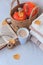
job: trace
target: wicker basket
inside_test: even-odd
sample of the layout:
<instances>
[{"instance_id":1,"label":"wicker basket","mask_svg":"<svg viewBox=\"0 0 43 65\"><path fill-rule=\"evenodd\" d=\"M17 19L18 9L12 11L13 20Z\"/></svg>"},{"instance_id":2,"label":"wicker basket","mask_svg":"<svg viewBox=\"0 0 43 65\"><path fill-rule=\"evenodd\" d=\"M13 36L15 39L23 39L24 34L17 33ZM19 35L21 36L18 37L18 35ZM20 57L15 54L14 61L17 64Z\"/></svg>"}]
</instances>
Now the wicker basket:
<instances>
[{"instance_id":1,"label":"wicker basket","mask_svg":"<svg viewBox=\"0 0 43 65\"><path fill-rule=\"evenodd\" d=\"M11 4L11 9L10 14L12 22L13 27L18 28L24 27L29 28L29 27L32 22L37 16L39 12L39 7L37 6L34 8L33 9L30 15L29 19L24 20L19 22L19 21L13 19L12 16L15 11L17 11L18 7L23 7L24 3L20 4L19 0L17 0L17 3L18 5L13 8L14 3L16 0L13 0ZM36 11L34 10L38 9L37 13L33 16L32 16L34 11Z\"/></svg>"}]
</instances>

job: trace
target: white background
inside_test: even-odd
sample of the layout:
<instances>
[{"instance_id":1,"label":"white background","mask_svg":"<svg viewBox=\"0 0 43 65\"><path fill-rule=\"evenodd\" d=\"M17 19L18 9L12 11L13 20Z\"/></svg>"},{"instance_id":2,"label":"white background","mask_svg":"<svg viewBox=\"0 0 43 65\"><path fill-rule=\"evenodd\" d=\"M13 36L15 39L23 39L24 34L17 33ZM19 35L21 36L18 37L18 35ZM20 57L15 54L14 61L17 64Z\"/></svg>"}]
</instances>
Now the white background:
<instances>
[{"instance_id":1,"label":"white background","mask_svg":"<svg viewBox=\"0 0 43 65\"><path fill-rule=\"evenodd\" d=\"M28 43L22 46L22 45L15 48L11 50L10 50L6 48L0 51L0 65L43 65L43 51L40 50L36 45L31 42L28 42ZM0 0L0 23L3 19L4 21L4 18L10 17L9 12L10 12L10 8L11 0ZM30 0L36 3L37 4L41 7L41 8L43 12L43 0ZM17 61L12 58L14 57L12 57L15 53L19 53L21 56L20 60ZM21 1L21 2L25 2L25 1L22 0ZM27 0L26 1L29 1L29 0Z\"/></svg>"}]
</instances>

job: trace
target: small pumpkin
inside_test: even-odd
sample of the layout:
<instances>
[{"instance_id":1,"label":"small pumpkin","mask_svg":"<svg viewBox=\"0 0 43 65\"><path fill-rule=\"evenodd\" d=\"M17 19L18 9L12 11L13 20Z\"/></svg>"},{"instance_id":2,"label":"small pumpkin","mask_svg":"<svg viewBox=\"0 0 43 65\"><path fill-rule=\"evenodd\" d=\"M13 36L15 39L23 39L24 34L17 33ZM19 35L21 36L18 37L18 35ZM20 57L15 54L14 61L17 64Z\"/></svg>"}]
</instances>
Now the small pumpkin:
<instances>
[{"instance_id":1,"label":"small pumpkin","mask_svg":"<svg viewBox=\"0 0 43 65\"><path fill-rule=\"evenodd\" d=\"M23 7L24 11L28 17L29 16L30 16L31 13L33 8L37 6L32 2L28 2L26 3L25 3ZM38 10L34 11L33 15L34 15L38 12L36 11Z\"/></svg>"},{"instance_id":2,"label":"small pumpkin","mask_svg":"<svg viewBox=\"0 0 43 65\"><path fill-rule=\"evenodd\" d=\"M13 15L13 17L15 20L22 21L26 19L26 15L24 11L17 11L19 12L15 12Z\"/></svg>"}]
</instances>

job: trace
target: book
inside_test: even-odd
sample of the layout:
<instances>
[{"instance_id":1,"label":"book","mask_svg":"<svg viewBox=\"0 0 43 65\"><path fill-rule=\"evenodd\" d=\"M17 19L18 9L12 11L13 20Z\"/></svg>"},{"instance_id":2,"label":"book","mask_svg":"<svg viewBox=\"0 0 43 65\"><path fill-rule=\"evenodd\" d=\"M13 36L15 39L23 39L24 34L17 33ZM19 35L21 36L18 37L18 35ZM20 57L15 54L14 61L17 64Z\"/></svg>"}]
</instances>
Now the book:
<instances>
[{"instance_id":1,"label":"book","mask_svg":"<svg viewBox=\"0 0 43 65\"><path fill-rule=\"evenodd\" d=\"M16 39L17 37L16 33L14 32L8 23L4 20L4 21L0 23L0 49L2 49L5 45L6 47L6 43L8 43L11 38Z\"/></svg>"}]
</instances>

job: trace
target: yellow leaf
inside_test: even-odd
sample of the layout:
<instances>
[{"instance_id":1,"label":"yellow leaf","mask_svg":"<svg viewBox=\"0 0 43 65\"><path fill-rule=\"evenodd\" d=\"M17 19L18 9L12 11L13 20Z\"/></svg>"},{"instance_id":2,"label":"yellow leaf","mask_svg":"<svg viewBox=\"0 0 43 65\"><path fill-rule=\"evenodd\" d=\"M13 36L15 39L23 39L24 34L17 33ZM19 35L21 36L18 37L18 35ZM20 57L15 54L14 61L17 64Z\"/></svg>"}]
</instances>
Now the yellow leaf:
<instances>
[{"instance_id":1,"label":"yellow leaf","mask_svg":"<svg viewBox=\"0 0 43 65\"><path fill-rule=\"evenodd\" d=\"M8 23L4 20L2 23L2 25L6 25Z\"/></svg>"},{"instance_id":2,"label":"yellow leaf","mask_svg":"<svg viewBox=\"0 0 43 65\"><path fill-rule=\"evenodd\" d=\"M15 54L14 56L13 54L13 58L17 60L21 59L20 58L20 55L19 54Z\"/></svg>"},{"instance_id":3,"label":"yellow leaf","mask_svg":"<svg viewBox=\"0 0 43 65\"><path fill-rule=\"evenodd\" d=\"M36 19L35 24L40 25L41 23L41 21L37 20Z\"/></svg>"}]
</instances>

